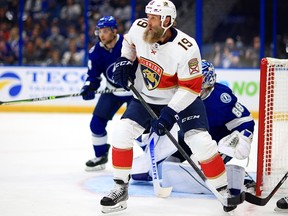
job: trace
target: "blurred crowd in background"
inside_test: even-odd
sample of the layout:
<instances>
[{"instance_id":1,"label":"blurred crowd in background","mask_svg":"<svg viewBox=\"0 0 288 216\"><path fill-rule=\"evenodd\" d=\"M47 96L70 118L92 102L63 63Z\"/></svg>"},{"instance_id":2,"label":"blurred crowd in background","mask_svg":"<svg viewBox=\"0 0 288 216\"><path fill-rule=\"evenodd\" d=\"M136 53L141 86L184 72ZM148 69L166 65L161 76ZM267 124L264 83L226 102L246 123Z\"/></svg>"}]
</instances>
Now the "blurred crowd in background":
<instances>
[{"instance_id":1,"label":"blurred crowd in background","mask_svg":"<svg viewBox=\"0 0 288 216\"><path fill-rule=\"evenodd\" d=\"M131 24L131 12L132 10L130 0L89 0L87 12L88 22L85 22L84 10L84 0L25 0L22 19L23 23L22 40L22 46L19 46L19 0L0 0L0 65L30 65L53 66L86 66L87 52L98 40L94 33L96 24L99 18L104 15L113 15L117 20L119 33L126 33ZM246 67L253 68L259 67L259 51L260 47L259 26L259 20L255 19L255 5L259 4L259 0L254 2L254 4L250 3L250 13L245 12L240 16L238 11L245 10L245 2L252 2L250 1L240 1L232 0L228 2L234 2L229 11L224 11L223 8L218 12L226 16L220 22L213 21L212 12L217 13L212 3L216 0L210 0L210 12L208 7L204 12L204 16L208 18L209 23L203 19L203 30L205 37L203 40L202 57L214 63L215 67L230 68ZM177 28L194 35L188 31L195 28L195 22L192 1L186 0L172 0L176 6L178 15ZM285 48L286 41L288 40L287 31L277 37L277 43L279 46L277 53L277 58L288 58ZM149 0L136 0L135 13L135 18L146 17L144 8ZM266 56L271 56L272 44L267 41ZM21 47L21 58L19 61L19 49ZM238 28L231 29L231 26L238 26ZM85 25L88 24L88 32ZM240 19L245 16L245 20Z\"/></svg>"}]
</instances>

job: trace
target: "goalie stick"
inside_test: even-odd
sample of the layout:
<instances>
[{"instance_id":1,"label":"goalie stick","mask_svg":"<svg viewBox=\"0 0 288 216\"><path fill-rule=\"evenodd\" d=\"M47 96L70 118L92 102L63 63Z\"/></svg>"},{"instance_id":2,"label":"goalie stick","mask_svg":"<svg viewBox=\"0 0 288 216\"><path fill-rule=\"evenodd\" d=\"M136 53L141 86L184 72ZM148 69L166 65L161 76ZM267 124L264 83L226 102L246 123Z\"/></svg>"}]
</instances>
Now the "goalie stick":
<instances>
[{"instance_id":1,"label":"goalie stick","mask_svg":"<svg viewBox=\"0 0 288 216\"><path fill-rule=\"evenodd\" d=\"M165 133L178 150L187 161L193 168L199 176L206 184L209 189L221 203L224 206L232 206L240 204L244 202L245 198L245 192L243 192L236 196L229 198L224 198L216 189L207 179L205 175L202 172L192 160L169 131L165 128L164 127ZM140 94L133 85L134 84L130 84L129 87L133 92L141 103L145 108L152 118L157 119L158 119L157 115L154 112L142 97Z\"/></svg>"},{"instance_id":2,"label":"goalie stick","mask_svg":"<svg viewBox=\"0 0 288 216\"><path fill-rule=\"evenodd\" d=\"M263 198L258 197L250 193L245 192L245 201L246 201L252 204L260 206L265 206L274 195L277 191L282 185L286 180L288 176L288 172L286 172L286 173L275 187L270 193L267 197Z\"/></svg>"},{"instance_id":3,"label":"goalie stick","mask_svg":"<svg viewBox=\"0 0 288 216\"><path fill-rule=\"evenodd\" d=\"M10 101L0 101L0 105L8 105L20 103L27 102L37 102L41 101L52 100L61 98L76 97L81 96L81 93L76 93L72 94L61 95L53 96L49 96L34 98L29 99L25 99ZM95 90L95 94L103 94L117 92L121 92L125 91L125 89L119 88L115 89L107 89L96 91Z\"/></svg>"},{"instance_id":4,"label":"goalie stick","mask_svg":"<svg viewBox=\"0 0 288 216\"><path fill-rule=\"evenodd\" d=\"M154 192L157 197L161 197L164 198L169 196L172 190L172 187L166 187L168 188L163 187L162 188L159 180L158 169L155 157L154 150L154 138L156 137L152 137L152 138L149 144L150 157L151 161L152 171L152 177ZM150 136L152 136L152 133L150 133ZM159 137L156 142L157 143L159 139Z\"/></svg>"}]
</instances>

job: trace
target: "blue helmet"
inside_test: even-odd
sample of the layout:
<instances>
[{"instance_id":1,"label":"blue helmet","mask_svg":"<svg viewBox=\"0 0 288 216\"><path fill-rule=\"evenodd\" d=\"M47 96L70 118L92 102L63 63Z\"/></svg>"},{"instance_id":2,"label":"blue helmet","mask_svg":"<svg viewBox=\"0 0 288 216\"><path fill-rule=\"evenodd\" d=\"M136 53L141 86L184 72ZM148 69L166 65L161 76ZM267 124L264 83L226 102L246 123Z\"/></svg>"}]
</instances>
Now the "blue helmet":
<instances>
[{"instance_id":1,"label":"blue helmet","mask_svg":"<svg viewBox=\"0 0 288 216\"><path fill-rule=\"evenodd\" d=\"M209 87L213 87L216 81L216 75L214 67L212 63L208 62L208 61L203 59L202 62L202 70L203 78L202 89L209 88Z\"/></svg>"},{"instance_id":2,"label":"blue helmet","mask_svg":"<svg viewBox=\"0 0 288 216\"><path fill-rule=\"evenodd\" d=\"M113 29L117 29L118 28L116 20L113 16L102 16L104 17L100 18L96 26L99 29L107 27L110 27L113 31Z\"/></svg>"}]
</instances>

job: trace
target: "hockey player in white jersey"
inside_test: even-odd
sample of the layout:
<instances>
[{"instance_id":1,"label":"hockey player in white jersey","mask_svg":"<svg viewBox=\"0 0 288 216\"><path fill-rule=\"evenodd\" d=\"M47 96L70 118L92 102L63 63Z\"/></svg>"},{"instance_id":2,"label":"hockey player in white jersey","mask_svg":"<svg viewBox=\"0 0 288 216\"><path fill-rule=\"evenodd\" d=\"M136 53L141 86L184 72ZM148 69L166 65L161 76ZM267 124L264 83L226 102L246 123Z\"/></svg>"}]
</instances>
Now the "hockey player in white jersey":
<instances>
[{"instance_id":1,"label":"hockey player in white jersey","mask_svg":"<svg viewBox=\"0 0 288 216\"><path fill-rule=\"evenodd\" d=\"M223 160L218 152L217 145L208 132L208 123L204 105L199 96L202 83L201 58L198 46L194 39L174 27L176 16L176 8L170 0L152 0L146 6L145 11L148 19L137 19L132 25L129 32L125 35L121 52L121 57L115 62L114 81L129 91L129 81L132 81L135 88L158 116L157 120L152 118L136 96L130 103L117 126L117 138L112 143L112 152L113 178L115 182L115 187L109 194L101 199L100 203L103 207L101 211L105 213L127 209L128 188L133 158L133 141L143 133L146 129L151 127L160 136L165 135L165 129L170 130L176 122L184 135L184 139L193 152L195 157L199 163L207 180L212 185L226 198L231 197L227 185L227 176ZM132 71L132 63L136 58L139 64L136 73ZM236 208L236 205L224 206L224 211L230 211Z\"/></svg>"}]
</instances>

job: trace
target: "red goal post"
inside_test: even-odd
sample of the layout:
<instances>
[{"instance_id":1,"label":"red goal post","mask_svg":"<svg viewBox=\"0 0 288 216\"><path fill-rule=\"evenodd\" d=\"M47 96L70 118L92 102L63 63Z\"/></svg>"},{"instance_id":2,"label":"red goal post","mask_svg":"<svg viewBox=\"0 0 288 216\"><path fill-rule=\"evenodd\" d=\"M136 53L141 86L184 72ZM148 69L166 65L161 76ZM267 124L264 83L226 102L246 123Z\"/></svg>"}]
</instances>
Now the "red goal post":
<instances>
[{"instance_id":1,"label":"red goal post","mask_svg":"<svg viewBox=\"0 0 288 216\"><path fill-rule=\"evenodd\" d=\"M288 170L288 59L279 59L266 57L261 60L260 73L260 84L259 107L258 139L257 165L256 182L256 195L260 196L262 192L270 192ZM288 194L288 182L285 182L279 190L280 194L282 192Z\"/></svg>"}]
</instances>

